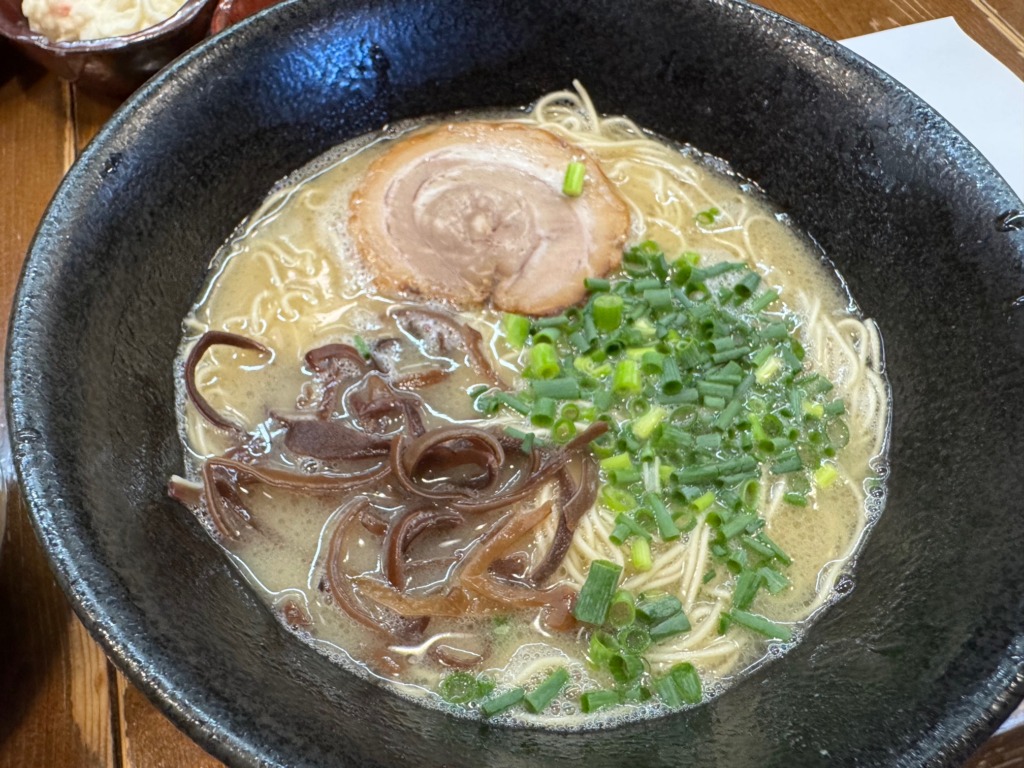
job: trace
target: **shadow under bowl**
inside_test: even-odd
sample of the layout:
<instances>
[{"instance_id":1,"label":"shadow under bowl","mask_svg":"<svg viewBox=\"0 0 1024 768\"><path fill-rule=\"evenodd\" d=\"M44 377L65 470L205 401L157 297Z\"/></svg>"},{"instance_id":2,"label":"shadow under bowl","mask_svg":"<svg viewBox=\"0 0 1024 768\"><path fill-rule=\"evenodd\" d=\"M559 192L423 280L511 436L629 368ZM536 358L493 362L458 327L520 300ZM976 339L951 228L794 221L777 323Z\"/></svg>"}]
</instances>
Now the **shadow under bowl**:
<instances>
[{"instance_id":1,"label":"shadow under bowl","mask_svg":"<svg viewBox=\"0 0 1024 768\"><path fill-rule=\"evenodd\" d=\"M719 0L495 0L483 4L445 0L302 0L272 8L190 52L119 111L70 171L40 226L18 290L8 353L8 405L17 467L35 527L79 615L127 676L203 746L232 765L625 766L671 766L956 765L1008 714L1024 691L1024 307L1024 233L1000 225L1000 215L1023 206L976 150L920 100L842 47L752 4ZM828 253L863 309L881 327L893 398L888 503L854 568L854 591L826 611L799 646L705 705L653 720L585 734L506 728L452 718L416 705L345 671L283 631L192 516L166 496L166 478L182 469L171 379L182 323L217 249L283 176L345 139L405 118L484 107L523 105L579 77L601 109L727 159L738 173L756 181Z\"/></svg>"}]
</instances>

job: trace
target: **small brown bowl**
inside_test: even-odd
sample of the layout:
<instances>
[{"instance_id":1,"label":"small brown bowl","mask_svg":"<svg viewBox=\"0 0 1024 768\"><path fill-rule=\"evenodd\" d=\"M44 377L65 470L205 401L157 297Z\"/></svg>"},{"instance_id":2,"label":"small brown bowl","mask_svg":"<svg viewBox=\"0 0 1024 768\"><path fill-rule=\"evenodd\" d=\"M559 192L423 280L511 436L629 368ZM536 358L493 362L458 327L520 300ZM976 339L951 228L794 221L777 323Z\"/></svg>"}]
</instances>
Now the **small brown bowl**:
<instances>
[{"instance_id":1,"label":"small brown bowl","mask_svg":"<svg viewBox=\"0 0 1024 768\"><path fill-rule=\"evenodd\" d=\"M218 0L210 26L210 34L216 34L228 27L266 8L276 4L282 0Z\"/></svg>"},{"instance_id":2,"label":"small brown bowl","mask_svg":"<svg viewBox=\"0 0 1024 768\"><path fill-rule=\"evenodd\" d=\"M173 16L158 24L130 35L81 41L55 42L31 30L21 10L21 0L0 0L0 34L7 38L28 57L67 80L90 92L118 99L126 97L159 70L206 35L213 10L214 0L187 0Z\"/></svg>"}]
</instances>

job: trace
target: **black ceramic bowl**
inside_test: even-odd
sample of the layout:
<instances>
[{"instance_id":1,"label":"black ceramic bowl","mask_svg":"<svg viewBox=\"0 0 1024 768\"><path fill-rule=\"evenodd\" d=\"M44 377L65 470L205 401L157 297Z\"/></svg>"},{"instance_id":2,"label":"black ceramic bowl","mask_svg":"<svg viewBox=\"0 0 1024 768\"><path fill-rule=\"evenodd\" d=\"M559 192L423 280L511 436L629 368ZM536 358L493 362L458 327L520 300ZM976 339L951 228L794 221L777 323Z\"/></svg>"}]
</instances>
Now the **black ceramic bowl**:
<instances>
[{"instance_id":1,"label":"black ceramic bowl","mask_svg":"<svg viewBox=\"0 0 1024 768\"><path fill-rule=\"evenodd\" d=\"M1024 237L1004 215L1022 204L972 147L917 99L843 49L803 28L748 4L718 0L496 0L484 4L449 0L305 0L278 6L197 49L151 83L117 114L68 175L39 229L19 289L9 350L9 408L18 472L39 534L80 616L130 678L210 752L236 765L663 766L951 765L963 759L1020 699L1024 686L1024 306ZM488 727L415 706L345 672L283 632L188 513L165 496L165 479L182 466L173 412L172 365L184 316L213 253L276 180L341 140L401 118L482 106L522 105L579 77L602 108L720 156L757 183L820 243L841 270L864 310L882 326L893 398L890 500L856 567L856 588L811 629L804 643L709 704L674 716L606 731L566 734Z\"/></svg>"}]
</instances>

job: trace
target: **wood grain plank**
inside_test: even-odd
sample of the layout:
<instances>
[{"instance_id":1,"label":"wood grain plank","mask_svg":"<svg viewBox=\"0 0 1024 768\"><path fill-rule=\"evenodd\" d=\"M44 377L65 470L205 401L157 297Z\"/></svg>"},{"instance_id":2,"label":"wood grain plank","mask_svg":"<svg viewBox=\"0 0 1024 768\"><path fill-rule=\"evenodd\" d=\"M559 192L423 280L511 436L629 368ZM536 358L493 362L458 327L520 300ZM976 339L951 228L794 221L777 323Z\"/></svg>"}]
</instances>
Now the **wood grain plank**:
<instances>
[{"instance_id":1,"label":"wood grain plank","mask_svg":"<svg viewBox=\"0 0 1024 768\"><path fill-rule=\"evenodd\" d=\"M114 766L106 658L75 616L54 579L15 490L6 502L8 517L0 568L0 642L0 688L3 692L3 715L0 719L0 767L47 766ZM14 193L0 198L0 338L6 335L8 312L20 268L36 225L70 161L67 143L67 87L33 67L10 68L5 54L0 85L0 178L14 180Z\"/></svg>"},{"instance_id":2,"label":"wood grain plank","mask_svg":"<svg viewBox=\"0 0 1024 768\"><path fill-rule=\"evenodd\" d=\"M118 675L118 694L122 716L121 765L128 768L220 768L223 764L206 753L179 730L135 688Z\"/></svg>"}]
</instances>

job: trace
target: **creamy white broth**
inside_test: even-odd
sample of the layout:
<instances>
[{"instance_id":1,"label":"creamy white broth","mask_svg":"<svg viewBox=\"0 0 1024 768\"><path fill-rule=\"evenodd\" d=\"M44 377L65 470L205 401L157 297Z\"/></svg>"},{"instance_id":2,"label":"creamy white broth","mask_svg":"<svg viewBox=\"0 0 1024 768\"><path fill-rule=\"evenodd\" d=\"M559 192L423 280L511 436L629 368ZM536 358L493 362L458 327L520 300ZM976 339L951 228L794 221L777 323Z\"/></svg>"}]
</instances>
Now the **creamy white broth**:
<instances>
[{"instance_id":1,"label":"creamy white broth","mask_svg":"<svg viewBox=\"0 0 1024 768\"><path fill-rule=\"evenodd\" d=\"M533 122L582 146L596 160L631 210L630 244L653 239L670 255L693 250L707 263L743 260L780 291L785 312L798 317L809 366L829 376L848 403L851 440L837 458L841 480L814 493L806 508L781 503L769 484L762 512L768 533L793 559L785 573L792 585L775 596L761 590L749 609L774 621L795 624L796 632L834 597L833 582L849 563L882 501L865 487L881 470L889 395L881 374L880 346L873 325L859 319L844 286L807 239L776 214L758 190L695 151L654 142L621 119L587 132L588 102L563 94L540 101L532 114L484 115ZM237 437L206 422L188 401L180 381L186 353L205 330L223 330L260 341L273 355L221 346L210 348L196 369L199 390L216 411L262 439L249 444L254 456L269 448L276 427L271 415L309 407L317 394L303 356L320 345L401 334L387 313L389 305L424 301L424 297L383 298L377 292L346 231L348 200L370 162L393 141L419 126L412 123L338 147L283 182L216 255L209 279L187 319L178 368L180 422L190 478L196 478L202 461L237 446ZM262 488L245 499L258 528L227 541L199 508L200 518L257 591L297 635L360 674L368 674L428 704L471 714L473 710L447 706L433 692L447 669L430 658L434 648L446 645L486 657L473 671L487 673L501 689L536 686L554 666L565 666L571 682L542 716L516 711L497 719L559 727L583 727L664 713L656 699L583 716L576 701L581 692L608 686L586 666L584 630L557 632L545 627L538 610L468 619L434 619L419 642L382 644L378 635L350 619L323 591L324 563L344 503L339 498ZM687 558L661 559L650 573L626 573L622 586L664 590L682 598L693 629L646 654L654 673L684 659L698 668L708 697L783 646L734 629L720 637L716 620L731 596L732 578L724 569L705 583L703 565L694 562L704 526L699 526L674 545L654 548L656 557L676 547ZM579 588L594 556L623 559L608 540L608 513L598 505L582 519L565 562L549 581ZM465 358L453 376L424 395L428 427L480 419L467 392L481 378ZM500 377L513 388L518 384L519 358L500 337L501 313L484 308L457 312L460 320L480 332ZM348 553L353 567L374 568L380 542L367 532ZM275 454L278 463L306 471L320 471L317 461ZM532 552L535 560L553 534L546 523ZM434 542L436 551L459 552L458 541L445 544L443 530ZM713 206L721 214L706 227L694 215ZM438 362L423 354L408 370L428 369ZM426 580L443 578L446 569L439 566ZM480 520L481 529L495 521L494 515ZM466 635L487 636L484 645Z\"/></svg>"}]
</instances>

